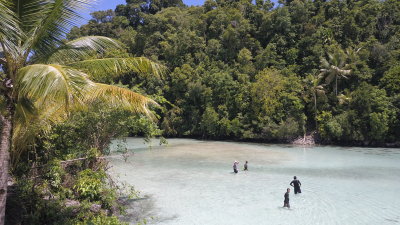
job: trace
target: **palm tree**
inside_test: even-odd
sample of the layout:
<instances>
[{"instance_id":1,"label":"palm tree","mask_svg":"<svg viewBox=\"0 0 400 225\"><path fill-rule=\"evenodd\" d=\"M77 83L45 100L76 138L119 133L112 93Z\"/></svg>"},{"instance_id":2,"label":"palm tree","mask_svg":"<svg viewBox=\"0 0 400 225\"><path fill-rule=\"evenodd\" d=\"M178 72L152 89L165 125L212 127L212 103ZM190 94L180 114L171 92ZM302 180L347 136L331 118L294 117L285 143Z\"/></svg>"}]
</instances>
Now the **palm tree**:
<instances>
[{"instance_id":1,"label":"palm tree","mask_svg":"<svg viewBox=\"0 0 400 225\"><path fill-rule=\"evenodd\" d=\"M315 126L317 130L317 119L316 119L318 114L317 109L317 97L320 96L324 96L325 94L324 85L322 84L321 86L320 81L320 80L317 76L309 75L306 79L305 81L309 89L312 93L314 105L314 114Z\"/></svg>"},{"instance_id":2,"label":"palm tree","mask_svg":"<svg viewBox=\"0 0 400 225\"><path fill-rule=\"evenodd\" d=\"M55 122L65 119L69 111L80 107L84 107L95 101L101 100L113 106L118 105L129 109L133 112L149 114L148 104L154 103L151 99L123 88L94 82L91 78L104 75L116 75L132 71L140 73L151 73L158 75L163 70L161 66L143 57L135 58L99 58L80 61L84 58L88 58L95 53L102 53L108 48L120 48L120 44L113 39L97 36L82 37L68 42L63 41L65 35L79 18L79 12L92 4L94 0L0 0L0 101L1 138L0 145L0 225L4 225L5 206L6 200L10 153L16 154L28 146L29 142L39 129L45 129Z\"/></svg>"},{"instance_id":3,"label":"palm tree","mask_svg":"<svg viewBox=\"0 0 400 225\"><path fill-rule=\"evenodd\" d=\"M330 84L334 79L335 81L335 94L337 97L338 93L338 80L339 78L343 78L347 79L348 77L351 73L351 71L348 64L346 64L346 60L348 59L348 55L341 50L336 50L333 54L327 53L328 58L321 58L321 67L320 71L319 78L324 79L325 79L325 84Z\"/></svg>"}]
</instances>

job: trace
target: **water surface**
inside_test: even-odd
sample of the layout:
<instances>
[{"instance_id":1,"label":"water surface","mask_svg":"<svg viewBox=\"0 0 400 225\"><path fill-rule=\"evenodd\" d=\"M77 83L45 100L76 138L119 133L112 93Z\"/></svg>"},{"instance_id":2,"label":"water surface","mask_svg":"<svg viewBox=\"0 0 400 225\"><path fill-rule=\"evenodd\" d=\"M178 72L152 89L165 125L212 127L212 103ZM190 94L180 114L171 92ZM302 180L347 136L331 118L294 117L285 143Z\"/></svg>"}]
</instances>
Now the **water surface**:
<instances>
[{"instance_id":1,"label":"water surface","mask_svg":"<svg viewBox=\"0 0 400 225\"><path fill-rule=\"evenodd\" d=\"M326 146L306 148L288 145L273 145L192 140L188 139L169 139L167 146L158 146L155 140L149 149L142 139L130 138L127 142L127 148L133 155L125 162L120 156L112 159L112 172L119 175L119 179L135 186L145 198L131 206L143 217L149 219L150 224L181 225L242 225L285 224L308 225L312 224L341 225L385 225L400 224L400 149L341 147ZM291 210L283 208L283 196L295 174L302 183L302 194L294 195L293 188L290 196ZM245 160L249 160L249 171L241 171L237 174L232 174L232 164L234 160L239 160L241 168ZM126 219L134 225L138 217Z\"/></svg>"}]
</instances>

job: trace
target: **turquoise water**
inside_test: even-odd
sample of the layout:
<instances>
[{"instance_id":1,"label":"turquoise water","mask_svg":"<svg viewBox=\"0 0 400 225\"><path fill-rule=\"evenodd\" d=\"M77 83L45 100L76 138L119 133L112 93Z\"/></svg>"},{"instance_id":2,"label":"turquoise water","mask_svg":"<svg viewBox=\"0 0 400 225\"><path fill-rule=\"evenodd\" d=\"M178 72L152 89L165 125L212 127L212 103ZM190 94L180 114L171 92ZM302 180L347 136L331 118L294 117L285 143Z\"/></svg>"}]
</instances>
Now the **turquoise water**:
<instances>
[{"instance_id":1,"label":"turquoise water","mask_svg":"<svg viewBox=\"0 0 400 225\"><path fill-rule=\"evenodd\" d=\"M132 155L125 163L121 156L112 159L112 172L119 175L119 179L135 186L144 198L134 203L131 210L136 210L138 215L126 219L133 224L144 218L149 219L150 224L183 225L242 225L285 224L308 225L312 224L341 225L373 225L400 224L400 149L341 147L327 146L306 148L288 145L272 145L226 142L202 141L186 139L168 139L169 145L160 147L155 140L150 148L140 139L127 139L127 148ZM283 208L283 196L295 174L302 183L302 194L294 195L293 190L290 194L291 209ZM249 160L249 172L241 171L237 174L232 174L232 165L235 159L241 162L238 167L242 168L244 161Z\"/></svg>"}]
</instances>

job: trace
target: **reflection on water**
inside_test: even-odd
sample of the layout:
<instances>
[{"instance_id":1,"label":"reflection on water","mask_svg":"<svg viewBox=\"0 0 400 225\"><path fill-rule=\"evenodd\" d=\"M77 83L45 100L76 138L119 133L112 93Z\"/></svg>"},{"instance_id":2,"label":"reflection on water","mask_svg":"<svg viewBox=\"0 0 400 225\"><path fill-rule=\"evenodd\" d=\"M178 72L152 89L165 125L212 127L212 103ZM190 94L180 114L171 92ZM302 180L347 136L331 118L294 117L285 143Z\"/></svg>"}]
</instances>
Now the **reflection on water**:
<instances>
[{"instance_id":1,"label":"reflection on water","mask_svg":"<svg viewBox=\"0 0 400 225\"><path fill-rule=\"evenodd\" d=\"M123 159L112 158L113 170L121 179L133 185L149 198L148 202L140 201L131 210L139 209L154 224L181 225L197 224L202 225L294 224L299 225L322 224L350 224L371 225L400 224L400 149L372 148L347 148L331 146L306 148L286 145L273 145L227 142L201 141L185 139L168 139L169 145L160 147L155 140L149 150L141 139L127 139L127 148L135 154L125 163ZM292 191L290 195L291 210L282 208L284 192L295 174L301 180L303 193L295 196ZM233 160L239 160L241 169L245 160L249 160L249 172L241 171L236 175L231 172ZM131 222L136 222L132 217ZM151 207L145 206L151 203Z\"/></svg>"}]
</instances>

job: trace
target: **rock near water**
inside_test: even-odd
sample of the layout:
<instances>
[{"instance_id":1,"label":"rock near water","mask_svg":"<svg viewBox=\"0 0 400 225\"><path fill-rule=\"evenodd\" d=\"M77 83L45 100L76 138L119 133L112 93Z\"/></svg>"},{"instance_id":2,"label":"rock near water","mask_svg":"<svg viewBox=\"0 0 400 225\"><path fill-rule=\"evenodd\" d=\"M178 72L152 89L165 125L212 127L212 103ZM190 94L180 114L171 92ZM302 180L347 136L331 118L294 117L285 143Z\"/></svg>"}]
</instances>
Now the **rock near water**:
<instances>
[{"instance_id":1,"label":"rock near water","mask_svg":"<svg viewBox=\"0 0 400 225\"><path fill-rule=\"evenodd\" d=\"M291 142L292 144L299 145L315 145L315 141L314 134L310 134L312 135L307 135L300 137L297 138Z\"/></svg>"}]
</instances>

